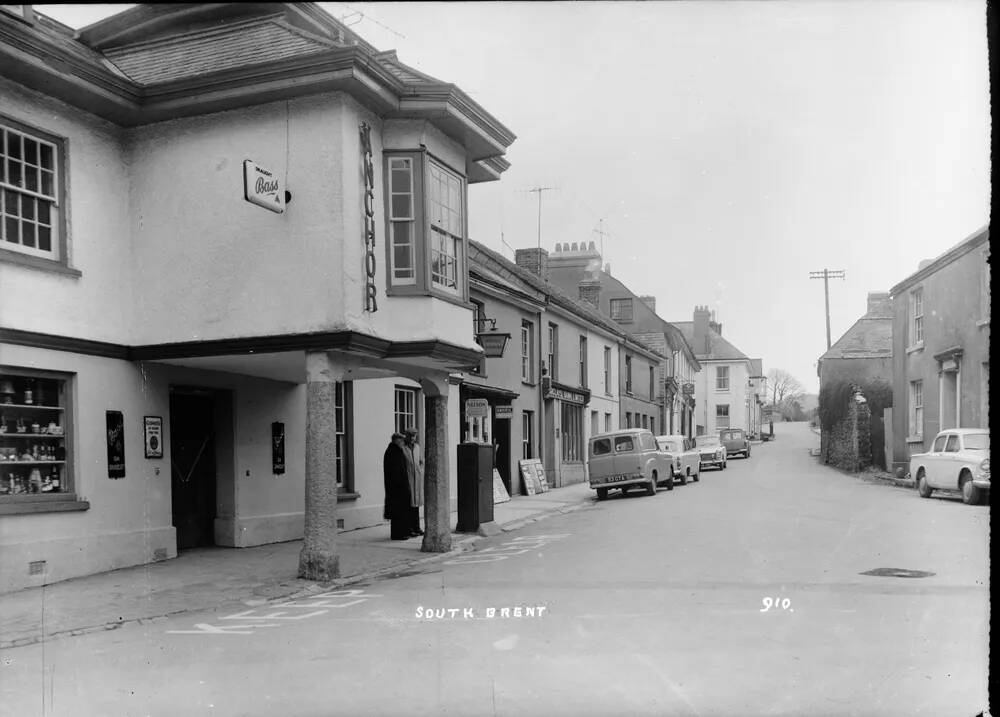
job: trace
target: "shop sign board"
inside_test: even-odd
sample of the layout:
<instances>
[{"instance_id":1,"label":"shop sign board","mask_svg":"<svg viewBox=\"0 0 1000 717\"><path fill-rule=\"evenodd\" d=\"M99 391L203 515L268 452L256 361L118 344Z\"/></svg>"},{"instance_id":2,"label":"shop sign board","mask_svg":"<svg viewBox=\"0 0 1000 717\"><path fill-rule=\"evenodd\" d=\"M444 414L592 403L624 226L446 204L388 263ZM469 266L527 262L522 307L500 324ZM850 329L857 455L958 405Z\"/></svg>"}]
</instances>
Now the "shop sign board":
<instances>
[{"instance_id":1,"label":"shop sign board","mask_svg":"<svg viewBox=\"0 0 1000 717\"><path fill-rule=\"evenodd\" d=\"M284 213L285 194L278 176L270 170L259 165L252 160L244 160L244 180L245 200L269 210L278 213Z\"/></svg>"},{"instance_id":2,"label":"shop sign board","mask_svg":"<svg viewBox=\"0 0 1000 717\"><path fill-rule=\"evenodd\" d=\"M144 432L145 458L150 459L163 459L162 428L162 417L158 416L144 416Z\"/></svg>"},{"instance_id":3,"label":"shop sign board","mask_svg":"<svg viewBox=\"0 0 1000 717\"><path fill-rule=\"evenodd\" d=\"M550 386L545 391L544 398L549 399L558 399L562 401L583 405L587 404L587 399L585 395L557 387Z\"/></svg>"},{"instance_id":4,"label":"shop sign board","mask_svg":"<svg viewBox=\"0 0 1000 717\"><path fill-rule=\"evenodd\" d=\"M106 434L107 444L108 478L117 479L125 478L124 425L122 412L109 410L106 414Z\"/></svg>"},{"instance_id":5,"label":"shop sign board","mask_svg":"<svg viewBox=\"0 0 1000 717\"><path fill-rule=\"evenodd\" d=\"M498 405L494 407L493 419L511 419L513 414L513 409L511 405Z\"/></svg>"},{"instance_id":6,"label":"shop sign board","mask_svg":"<svg viewBox=\"0 0 1000 717\"><path fill-rule=\"evenodd\" d=\"M689 383L682 384L682 394L685 396L693 396L695 392L695 387L694 383Z\"/></svg>"},{"instance_id":7,"label":"shop sign board","mask_svg":"<svg viewBox=\"0 0 1000 717\"><path fill-rule=\"evenodd\" d=\"M498 469L494 468L493 471L493 500L494 504L506 502L510 501L511 497L508 493Z\"/></svg>"},{"instance_id":8,"label":"shop sign board","mask_svg":"<svg viewBox=\"0 0 1000 717\"><path fill-rule=\"evenodd\" d=\"M519 467L523 483L525 495L531 495L547 492L549 489L544 467L540 459L523 459L519 461Z\"/></svg>"},{"instance_id":9,"label":"shop sign board","mask_svg":"<svg viewBox=\"0 0 1000 717\"><path fill-rule=\"evenodd\" d=\"M465 405L467 419L476 418L484 418L489 416L489 404L487 399L467 399Z\"/></svg>"}]
</instances>

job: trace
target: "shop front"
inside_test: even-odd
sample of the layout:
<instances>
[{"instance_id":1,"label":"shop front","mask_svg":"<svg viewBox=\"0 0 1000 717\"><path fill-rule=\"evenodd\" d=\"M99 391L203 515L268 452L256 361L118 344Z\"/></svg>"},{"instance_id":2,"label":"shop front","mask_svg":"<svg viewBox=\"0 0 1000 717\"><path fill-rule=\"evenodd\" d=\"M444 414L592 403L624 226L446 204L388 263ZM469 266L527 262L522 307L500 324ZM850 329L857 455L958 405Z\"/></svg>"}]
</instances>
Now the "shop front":
<instances>
[{"instance_id":1,"label":"shop front","mask_svg":"<svg viewBox=\"0 0 1000 717\"><path fill-rule=\"evenodd\" d=\"M517 461L521 456L520 448L521 438L513 429L514 404L520 395L508 389L466 382L460 386L459 397L461 434L463 442L477 442L494 446L494 464L509 494L518 491L517 478Z\"/></svg>"},{"instance_id":2,"label":"shop front","mask_svg":"<svg viewBox=\"0 0 1000 717\"><path fill-rule=\"evenodd\" d=\"M589 389L569 386L545 377L542 382L542 393L544 405L544 464L549 485L557 487L583 482L586 478L586 412L591 394Z\"/></svg>"}]
</instances>

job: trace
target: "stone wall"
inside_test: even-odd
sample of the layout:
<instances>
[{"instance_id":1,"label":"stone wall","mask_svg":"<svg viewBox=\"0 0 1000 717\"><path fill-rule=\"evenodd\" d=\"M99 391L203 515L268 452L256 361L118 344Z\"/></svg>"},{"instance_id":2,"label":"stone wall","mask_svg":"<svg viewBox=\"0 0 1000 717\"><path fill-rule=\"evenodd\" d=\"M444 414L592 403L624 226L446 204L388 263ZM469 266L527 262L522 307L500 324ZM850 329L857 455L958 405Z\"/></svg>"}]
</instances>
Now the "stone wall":
<instances>
[{"instance_id":1,"label":"stone wall","mask_svg":"<svg viewBox=\"0 0 1000 717\"><path fill-rule=\"evenodd\" d=\"M821 430L821 454L825 463L849 471L857 472L871 465L871 413L867 402L859 391L850 401L846 416L830 430Z\"/></svg>"}]
</instances>

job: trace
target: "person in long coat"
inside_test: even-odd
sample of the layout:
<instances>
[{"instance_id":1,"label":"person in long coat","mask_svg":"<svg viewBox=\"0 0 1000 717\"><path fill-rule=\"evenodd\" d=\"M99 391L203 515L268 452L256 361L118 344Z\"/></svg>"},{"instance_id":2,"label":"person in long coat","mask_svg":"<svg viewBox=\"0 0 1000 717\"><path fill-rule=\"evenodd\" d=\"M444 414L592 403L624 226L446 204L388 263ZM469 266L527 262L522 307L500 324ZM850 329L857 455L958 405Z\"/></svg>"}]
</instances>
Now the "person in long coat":
<instances>
[{"instance_id":1,"label":"person in long coat","mask_svg":"<svg viewBox=\"0 0 1000 717\"><path fill-rule=\"evenodd\" d=\"M404 540L411 537L412 529L412 521L410 487L404 438L403 434L395 433L385 451L383 458L384 485L385 489L384 519L391 520L390 537L394 540Z\"/></svg>"},{"instance_id":2,"label":"person in long coat","mask_svg":"<svg viewBox=\"0 0 1000 717\"><path fill-rule=\"evenodd\" d=\"M424 504L424 479L422 450L418 441L417 431L412 427L406 429L405 446L408 461L407 468L410 481L411 509L411 531L414 536L424 535L420 525L419 508Z\"/></svg>"}]
</instances>

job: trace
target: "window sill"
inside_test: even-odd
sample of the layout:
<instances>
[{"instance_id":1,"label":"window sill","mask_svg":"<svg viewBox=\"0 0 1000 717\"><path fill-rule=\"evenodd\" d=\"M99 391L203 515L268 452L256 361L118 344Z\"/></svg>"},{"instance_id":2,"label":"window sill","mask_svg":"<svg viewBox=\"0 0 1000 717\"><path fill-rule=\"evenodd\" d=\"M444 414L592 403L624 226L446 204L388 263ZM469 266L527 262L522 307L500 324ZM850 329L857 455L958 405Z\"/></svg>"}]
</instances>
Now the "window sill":
<instances>
[{"instance_id":1,"label":"window sill","mask_svg":"<svg viewBox=\"0 0 1000 717\"><path fill-rule=\"evenodd\" d=\"M390 285L386 291L386 296L395 298L418 297L428 297L438 299L470 309L475 308L471 301L464 299L459 295L455 294L439 289L421 287L417 285L402 285L394 286Z\"/></svg>"},{"instance_id":2,"label":"window sill","mask_svg":"<svg viewBox=\"0 0 1000 717\"><path fill-rule=\"evenodd\" d=\"M349 502L357 500L361 495L360 493L347 491L340 491L337 495L338 502Z\"/></svg>"},{"instance_id":3,"label":"window sill","mask_svg":"<svg viewBox=\"0 0 1000 717\"><path fill-rule=\"evenodd\" d=\"M905 441L907 444L916 443L923 443L923 435L912 435L906 437Z\"/></svg>"},{"instance_id":4,"label":"window sill","mask_svg":"<svg viewBox=\"0 0 1000 717\"><path fill-rule=\"evenodd\" d=\"M924 345L922 341L918 343L906 348L906 354L910 354L915 353L924 349Z\"/></svg>"},{"instance_id":5,"label":"window sill","mask_svg":"<svg viewBox=\"0 0 1000 717\"><path fill-rule=\"evenodd\" d=\"M62 512L82 511L89 510L90 505L88 501L78 500L75 495L67 493L59 496L30 495L26 496L11 496L0 498L0 515L34 514L39 513Z\"/></svg>"},{"instance_id":6,"label":"window sill","mask_svg":"<svg viewBox=\"0 0 1000 717\"><path fill-rule=\"evenodd\" d=\"M528 386L531 387L535 387L539 384L537 382L533 381L526 380L522 378L521 381L522 385Z\"/></svg>"},{"instance_id":7,"label":"window sill","mask_svg":"<svg viewBox=\"0 0 1000 717\"><path fill-rule=\"evenodd\" d=\"M39 257L32 256L5 249L0 249L0 262L61 274L78 278L82 276L82 272L72 268L56 260L46 259Z\"/></svg>"},{"instance_id":8,"label":"window sill","mask_svg":"<svg viewBox=\"0 0 1000 717\"><path fill-rule=\"evenodd\" d=\"M977 327L981 328L984 327L988 327L990 323L990 320L991 319L987 318L976 322Z\"/></svg>"}]
</instances>

